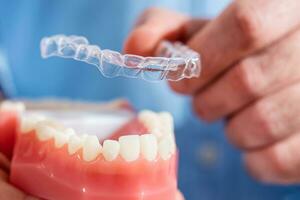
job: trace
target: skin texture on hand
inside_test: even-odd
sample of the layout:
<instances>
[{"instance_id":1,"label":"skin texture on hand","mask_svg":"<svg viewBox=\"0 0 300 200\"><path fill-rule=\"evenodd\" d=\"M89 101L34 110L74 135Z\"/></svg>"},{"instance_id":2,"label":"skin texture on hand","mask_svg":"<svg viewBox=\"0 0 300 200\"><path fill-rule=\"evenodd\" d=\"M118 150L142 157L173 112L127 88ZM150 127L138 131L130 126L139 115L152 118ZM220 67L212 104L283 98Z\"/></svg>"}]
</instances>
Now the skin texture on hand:
<instances>
[{"instance_id":1,"label":"skin texture on hand","mask_svg":"<svg viewBox=\"0 0 300 200\"><path fill-rule=\"evenodd\" d=\"M156 8L148 10L146 16L142 15L143 20L130 34L124 48L127 53L138 54L145 52L141 41L147 41L148 46L153 47L163 39L169 39L167 35L172 35L172 39L181 40L201 55L203 69L200 78L187 79L177 82L170 82L171 88L180 93L192 96L194 110L198 116L207 121L214 121L224 117L227 123L226 133L230 141L244 152L244 156L246 167L253 176L262 181L271 183L288 184L300 183L300 113L300 58L300 1L296 0L283 1L279 0L240 0L232 2L217 18L210 21L185 18L181 21L182 15L177 13ZM149 30L147 36L141 34L137 37L134 32L140 28ZM147 49L147 52L153 52L155 49ZM133 45L140 44L138 48ZM160 31L156 30L157 25Z\"/></svg>"},{"instance_id":2,"label":"skin texture on hand","mask_svg":"<svg viewBox=\"0 0 300 200\"><path fill-rule=\"evenodd\" d=\"M0 199L3 200L39 200L36 198L32 197L25 194L21 191L10 184L8 182L8 177L10 165L9 161L4 155L0 153Z\"/></svg>"}]
</instances>

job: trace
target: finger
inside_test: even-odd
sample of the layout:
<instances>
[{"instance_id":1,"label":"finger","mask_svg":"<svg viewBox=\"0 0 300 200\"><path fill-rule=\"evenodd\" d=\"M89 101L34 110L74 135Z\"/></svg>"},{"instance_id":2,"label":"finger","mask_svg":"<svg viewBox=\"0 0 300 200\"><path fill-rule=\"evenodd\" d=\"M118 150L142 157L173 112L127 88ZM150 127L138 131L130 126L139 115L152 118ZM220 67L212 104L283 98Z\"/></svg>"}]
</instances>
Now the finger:
<instances>
[{"instance_id":1,"label":"finger","mask_svg":"<svg viewBox=\"0 0 300 200\"><path fill-rule=\"evenodd\" d=\"M300 30L297 30L289 35L283 40L273 45L268 49L244 59L238 63L223 76L194 97L195 110L201 113L201 117L209 121L218 119L232 113L253 101L254 100L263 96L274 92L281 88L294 82L300 78L300 62L299 58L300 48Z\"/></svg>"},{"instance_id":2,"label":"finger","mask_svg":"<svg viewBox=\"0 0 300 200\"><path fill-rule=\"evenodd\" d=\"M300 138L300 132L286 139L267 148L245 154L245 157L244 157L246 165L249 171L253 176L262 181L270 183L287 184L291 184L300 183L300 158L299 154Z\"/></svg>"},{"instance_id":3,"label":"finger","mask_svg":"<svg viewBox=\"0 0 300 200\"><path fill-rule=\"evenodd\" d=\"M3 171L9 172L10 164L9 160L5 157L7 156L4 156L1 152L0 155L0 169L5 170Z\"/></svg>"},{"instance_id":4,"label":"finger","mask_svg":"<svg viewBox=\"0 0 300 200\"><path fill-rule=\"evenodd\" d=\"M5 181L5 183L8 179L8 175L4 170L0 169L0 181Z\"/></svg>"},{"instance_id":5,"label":"finger","mask_svg":"<svg viewBox=\"0 0 300 200\"><path fill-rule=\"evenodd\" d=\"M242 149L249 149L260 148L271 144L292 134L300 129L300 108L299 104L300 100L300 83L297 83L286 88L268 97L263 98L234 116L228 123L226 129L227 135L230 141Z\"/></svg>"},{"instance_id":6,"label":"finger","mask_svg":"<svg viewBox=\"0 0 300 200\"><path fill-rule=\"evenodd\" d=\"M262 0L253 1L253 0L234 1L220 16L206 26L188 42L189 46L201 54L203 69L201 78L188 79L178 82L170 84L176 91L189 94L201 89L219 75L230 66L242 58L268 45L277 40L298 26L300 22L300 1L290 0L285 1L279 0L268 1Z\"/></svg>"},{"instance_id":7,"label":"finger","mask_svg":"<svg viewBox=\"0 0 300 200\"><path fill-rule=\"evenodd\" d=\"M180 34L183 24L187 21L187 17L183 15L164 9L154 8L150 8L144 12L138 21L138 25L136 27L129 35L125 43L124 47L124 51L127 53L137 54L145 56L153 53L157 45L160 40L166 37L175 38Z\"/></svg>"},{"instance_id":8,"label":"finger","mask_svg":"<svg viewBox=\"0 0 300 200\"><path fill-rule=\"evenodd\" d=\"M184 198L181 192L179 190L176 195L176 200L184 200Z\"/></svg>"},{"instance_id":9,"label":"finger","mask_svg":"<svg viewBox=\"0 0 300 200\"><path fill-rule=\"evenodd\" d=\"M180 38L183 41L181 42L186 42L191 38L198 32L207 24L209 23L209 19L195 18L194 19L190 19L183 25L183 29Z\"/></svg>"},{"instance_id":10,"label":"finger","mask_svg":"<svg viewBox=\"0 0 300 200\"><path fill-rule=\"evenodd\" d=\"M25 194L21 191L9 184L5 182L1 181L0 182L0 199L15 200L39 200L36 198L32 197Z\"/></svg>"},{"instance_id":11,"label":"finger","mask_svg":"<svg viewBox=\"0 0 300 200\"><path fill-rule=\"evenodd\" d=\"M184 39L188 37L205 24L206 20L190 20L187 16L168 10L155 8L151 8L146 11L141 17L136 26L133 30L129 35L124 45L124 49L125 53L137 54L141 55L146 56L152 55L156 48L159 42L164 39L173 40L179 40Z\"/></svg>"}]
</instances>

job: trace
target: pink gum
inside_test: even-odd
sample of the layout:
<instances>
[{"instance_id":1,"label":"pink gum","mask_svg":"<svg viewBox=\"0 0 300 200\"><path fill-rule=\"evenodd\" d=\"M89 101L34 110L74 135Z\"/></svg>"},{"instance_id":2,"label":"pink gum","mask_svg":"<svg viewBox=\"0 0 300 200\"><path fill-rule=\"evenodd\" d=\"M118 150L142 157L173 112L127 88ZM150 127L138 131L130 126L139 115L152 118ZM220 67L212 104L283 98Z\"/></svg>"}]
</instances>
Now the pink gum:
<instances>
[{"instance_id":1,"label":"pink gum","mask_svg":"<svg viewBox=\"0 0 300 200\"><path fill-rule=\"evenodd\" d=\"M67 144L60 148L55 148L53 139L43 142L39 141L36 137L35 133L32 132L25 135L18 135L17 142L12 163L11 182L25 191L33 195L50 200L112 200L174 200L176 195L177 187L177 156L175 155L168 160L156 159L156 161L149 162L141 158L136 161L128 163L120 157L111 162L105 161L101 155L95 160L91 162L83 161L81 157L81 149L72 156L67 153Z\"/></svg>"}]
</instances>

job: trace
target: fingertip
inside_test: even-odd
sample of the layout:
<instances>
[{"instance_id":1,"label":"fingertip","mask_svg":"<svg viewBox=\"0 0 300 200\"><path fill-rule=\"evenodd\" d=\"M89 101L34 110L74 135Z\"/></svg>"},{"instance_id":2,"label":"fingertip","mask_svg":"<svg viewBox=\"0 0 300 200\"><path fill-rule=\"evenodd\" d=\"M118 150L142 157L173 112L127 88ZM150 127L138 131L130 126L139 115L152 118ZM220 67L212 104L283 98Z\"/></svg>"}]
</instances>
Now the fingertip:
<instances>
[{"instance_id":1,"label":"fingertip","mask_svg":"<svg viewBox=\"0 0 300 200\"><path fill-rule=\"evenodd\" d=\"M270 179L265 177L271 177L274 175L270 173L268 162L258 154L254 152L248 152L243 155L243 159L245 167L246 167L247 171L251 176L257 180L262 181L266 181L266 179Z\"/></svg>"},{"instance_id":2,"label":"fingertip","mask_svg":"<svg viewBox=\"0 0 300 200\"><path fill-rule=\"evenodd\" d=\"M183 195L179 190L176 195L176 200L185 200Z\"/></svg>"},{"instance_id":3,"label":"fingertip","mask_svg":"<svg viewBox=\"0 0 300 200\"><path fill-rule=\"evenodd\" d=\"M171 89L176 92L182 94L188 94L185 82L183 81L185 80L180 80L182 81L170 81L168 82Z\"/></svg>"},{"instance_id":4,"label":"fingertip","mask_svg":"<svg viewBox=\"0 0 300 200\"><path fill-rule=\"evenodd\" d=\"M192 104L194 111L198 117L202 119L204 121L208 123L212 123L214 121L218 119L214 116L213 115L213 110L209 110L206 105L207 105L201 98L201 96L197 95L192 97Z\"/></svg>"},{"instance_id":5,"label":"fingertip","mask_svg":"<svg viewBox=\"0 0 300 200\"><path fill-rule=\"evenodd\" d=\"M144 25L142 25L131 32L124 44L124 52L128 54L135 54L143 56L148 56L152 55L155 50L156 46L160 39L160 37L156 32L155 34L154 29L148 26Z\"/></svg>"}]
</instances>

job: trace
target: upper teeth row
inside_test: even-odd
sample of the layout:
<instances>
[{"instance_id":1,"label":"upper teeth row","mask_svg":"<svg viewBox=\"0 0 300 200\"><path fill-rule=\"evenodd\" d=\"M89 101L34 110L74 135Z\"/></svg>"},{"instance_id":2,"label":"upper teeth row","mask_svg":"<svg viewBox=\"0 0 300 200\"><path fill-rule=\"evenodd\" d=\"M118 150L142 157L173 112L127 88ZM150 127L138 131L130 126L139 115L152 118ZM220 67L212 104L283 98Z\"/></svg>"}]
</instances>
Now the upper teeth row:
<instances>
[{"instance_id":1,"label":"upper teeth row","mask_svg":"<svg viewBox=\"0 0 300 200\"><path fill-rule=\"evenodd\" d=\"M139 116L139 120L143 122L143 125L144 123L149 131L154 134L158 137L160 137L166 134L173 134L174 132L174 126L173 119L170 113L166 112L156 113L152 111L147 110L143 110L145 111L140 112Z\"/></svg>"},{"instance_id":2,"label":"upper teeth row","mask_svg":"<svg viewBox=\"0 0 300 200\"><path fill-rule=\"evenodd\" d=\"M162 140L166 139L171 141L171 145L173 146L171 148L174 152L176 148L175 146L174 127L173 117L172 117L170 113L166 112L156 113L152 111L146 110L141 112L140 113L138 117L141 122L146 126L148 130L158 138Z\"/></svg>"},{"instance_id":3,"label":"upper teeth row","mask_svg":"<svg viewBox=\"0 0 300 200\"><path fill-rule=\"evenodd\" d=\"M21 112L25 111L25 105L21 102L20 102L4 101L0 103L0 110L3 111L12 111L20 113Z\"/></svg>"},{"instance_id":4,"label":"upper teeth row","mask_svg":"<svg viewBox=\"0 0 300 200\"><path fill-rule=\"evenodd\" d=\"M78 150L82 149L82 158L86 161L94 161L101 153L106 161L111 161L120 156L126 161L129 162L137 160L140 156L149 161L153 161L159 157L165 160L169 159L175 151L175 143L172 134L159 135L159 137L150 130L150 134L138 135L131 135L121 136L118 141L114 140L105 140L101 146L97 137L98 136L85 134L81 135L77 135L73 129L63 127L62 125L54 121L45 119L44 117L38 116L27 116L21 119L21 125L20 129L21 133L28 133L34 130L39 140L44 141L54 139L54 144L56 148L60 148L67 144L68 153L71 155L75 154ZM166 125L169 123L164 123L165 125L166 132L172 129ZM142 114L144 121L152 120L150 119L146 120L145 114ZM165 116L166 114L161 115ZM166 118L168 117L161 117Z\"/></svg>"}]
</instances>

